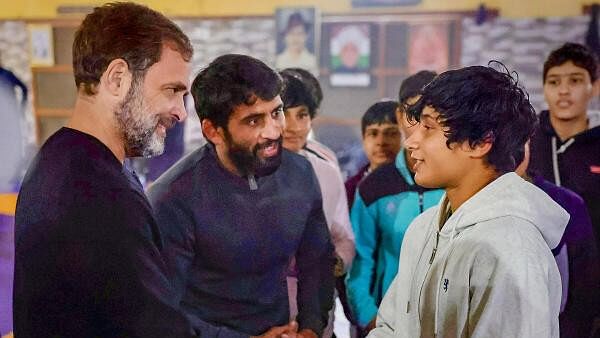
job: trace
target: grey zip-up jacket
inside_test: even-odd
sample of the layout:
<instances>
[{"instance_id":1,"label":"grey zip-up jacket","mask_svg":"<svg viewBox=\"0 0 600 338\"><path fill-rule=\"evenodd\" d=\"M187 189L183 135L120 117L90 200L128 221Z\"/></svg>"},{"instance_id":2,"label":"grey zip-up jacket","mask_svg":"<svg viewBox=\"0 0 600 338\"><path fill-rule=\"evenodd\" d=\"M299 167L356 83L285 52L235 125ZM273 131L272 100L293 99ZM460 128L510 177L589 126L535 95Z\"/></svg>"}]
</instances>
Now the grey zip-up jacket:
<instances>
[{"instance_id":1,"label":"grey zip-up jacket","mask_svg":"<svg viewBox=\"0 0 600 338\"><path fill-rule=\"evenodd\" d=\"M377 326L368 337L481 337L524 338L559 337L558 319L561 296L560 275L550 249L558 244L569 218L568 214L542 191L513 173L507 173L498 178L469 199L454 212L439 232L440 209L444 201L422 214L411 224L403 242L398 273L382 302L377 319Z\"/></svg>"}]
</instances>

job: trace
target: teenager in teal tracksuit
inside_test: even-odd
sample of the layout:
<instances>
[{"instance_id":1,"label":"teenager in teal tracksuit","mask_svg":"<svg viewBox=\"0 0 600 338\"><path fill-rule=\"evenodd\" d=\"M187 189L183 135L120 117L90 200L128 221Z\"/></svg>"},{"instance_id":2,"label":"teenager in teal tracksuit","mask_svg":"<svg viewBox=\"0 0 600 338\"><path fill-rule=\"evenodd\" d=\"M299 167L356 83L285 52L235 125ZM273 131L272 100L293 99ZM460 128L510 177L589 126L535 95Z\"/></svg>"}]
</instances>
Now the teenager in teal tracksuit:
<instances>
[{"instance_id":1,"label":"teenager in teal tracksuit","mask_svg":"<svg viewBox=\"0 0 600 338\"><path fill-rule=\"evenodd\" d=\"M376 316L378 307L387 289L398 271L398 263L401 246L405 231L414 218L430 207L437 205L443 193L441 189L431 190L415 185L412 174L407 167L405 157L405 152L403 148L398 154L394 163L387 164L377 169L364 179L359 185L351 212L351 221L355 235L356 245L356 256L347 278L347 292L349 301L356 319L361 327L366 327Z\"/></svg>"},{"instance_id":2,"label":"teenager in teal tracksuit","mask_svg":"<svg viewBox=\"0 0 600 338\"><path fill-rule=\"evenodd\" d=\"M414 165L415 160L410 157L410 153L403 149L397 154L395 162L380 167L369 175L360 183L351 212L351 221L355 235L356 245L356 256L347 278L347 289L348 299L355 318L362 330L362 335L366 335L374 326L377 309L398 270L398 262L404 234L412 220L426 209L437 204L442 196L442 190L429 190L415 184L410 168ZM421 71L406 78L402 83L399 90L398 103L395 113L399 129L405 138L409 137L415 129L413 124L408 123L405 114L406 108L417 100L423 87L435 77L437 73L430 71Z\"/></svg>"}]
</instances>

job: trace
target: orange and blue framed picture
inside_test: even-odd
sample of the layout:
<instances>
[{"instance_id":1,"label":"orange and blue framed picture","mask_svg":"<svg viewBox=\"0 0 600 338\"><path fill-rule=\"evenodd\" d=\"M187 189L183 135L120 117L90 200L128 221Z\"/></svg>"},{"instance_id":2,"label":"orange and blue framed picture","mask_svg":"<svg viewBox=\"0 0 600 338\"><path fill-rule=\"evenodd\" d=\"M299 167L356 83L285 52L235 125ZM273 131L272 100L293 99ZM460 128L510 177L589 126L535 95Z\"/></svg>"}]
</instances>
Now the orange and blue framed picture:
<instances>
[{"instance_id":1,"label":"orange and blue framed picture","mask_svg":"<svg viewBox=\"0 0 600 338\"><path fill-rule=\"evenodd\" d=\"M371 85L371 76L372 58L371 54L372 46L371 25L368 23L336 23L331 25L329 32L329 67L331 71L330 78L330 85L340 87L367 87Z\"/></svg>"},{"instance_id":2,"label":"orange and blue framed picture","mask_svg":"<svg viewBox=\"0 0 600 338\"><path fill-rule=\"evenodd\" d=\"M297 67L305 69L318 76L318 52L317 47L319 44L319 24L317 14L317 10L313 7L284 7L276 9L276 29L277 33L276 48L276 56L275 65L277 69L283 69L293 67Z\"/></svg>"}]
</instances>

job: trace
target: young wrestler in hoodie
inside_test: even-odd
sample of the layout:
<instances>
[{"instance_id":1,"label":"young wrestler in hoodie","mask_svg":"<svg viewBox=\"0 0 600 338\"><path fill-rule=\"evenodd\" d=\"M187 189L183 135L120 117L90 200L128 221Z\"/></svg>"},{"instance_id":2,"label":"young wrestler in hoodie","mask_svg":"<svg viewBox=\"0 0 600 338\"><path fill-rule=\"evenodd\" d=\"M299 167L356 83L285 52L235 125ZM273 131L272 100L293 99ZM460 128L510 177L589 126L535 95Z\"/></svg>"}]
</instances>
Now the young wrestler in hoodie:
<instances>
[{"instance_id":1,"label":"young wrestler in hoodie","mask_svg":"<svg viewBox=\"0 0 600 338\"><path fill-rule=\"evenodd\" d=\"M540 122L531 140L531 159L530 170L558 186L568 188L582 197L586 204L591 217L598 246L600 246L600 112L587 109L593 98L598 96L600 89L600 81L598 81L598 60L593 51L582 45L574 43L567 43L551 52L544 64L543 72L544 96L549 109L540 113Z\"/></svg>"},{"instance_id":2,"label":"young wrestler in hoodie","mask_svg":"<svg viewBox=\"0 0 600 338\"><path fill-rule=\"evenodd\" d=\"M439 205L428 210L413 221L404 237L400 256L399 271L383 300L378 313L377 325L368 337L559 337L558 316L561 298L561 284L559 272L550 249L557 246L569 218L568 214L542 191L513 172L536 123L536 116L527 95L510 73L483 66L474 66L442 73L424 88L422 96L408 111L408 115L419 121L417 129L405 142L415 161L415 182L421 186L443 188L446 192Z\"/></svg>"}]
</instances>

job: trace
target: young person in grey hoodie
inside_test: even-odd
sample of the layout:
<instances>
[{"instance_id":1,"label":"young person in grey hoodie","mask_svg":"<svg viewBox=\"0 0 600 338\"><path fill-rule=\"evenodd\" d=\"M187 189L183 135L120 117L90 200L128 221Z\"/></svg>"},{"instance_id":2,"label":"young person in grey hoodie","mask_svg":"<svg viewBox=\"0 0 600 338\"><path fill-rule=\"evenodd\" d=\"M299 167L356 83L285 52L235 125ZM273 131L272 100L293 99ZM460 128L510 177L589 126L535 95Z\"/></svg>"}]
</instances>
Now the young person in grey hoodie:
<instances>
[{"instance_id":1,"label":"young person in grey hoodie","mask_svg":"<svg viewBox=\"0 0 600 338\"><path fill-rule=\"evenodd\" d=\"M422 96L407 112L411 118L418 121L417 129L405 143L415 161L415 181L420 185L432 188L444 188L446 192L439 205L428 210L413 221L404 237L400 257L399 270L379 309L376 327L368 337L559 337L558 318L561 299L560 275L551 251L559 242L569 217L565 211L542 191L513 172L536 123L536 116L526 93L508 71L498 71L490 67L474 66L442 73L423 89Z\"/></svg>"}]
</instances>

